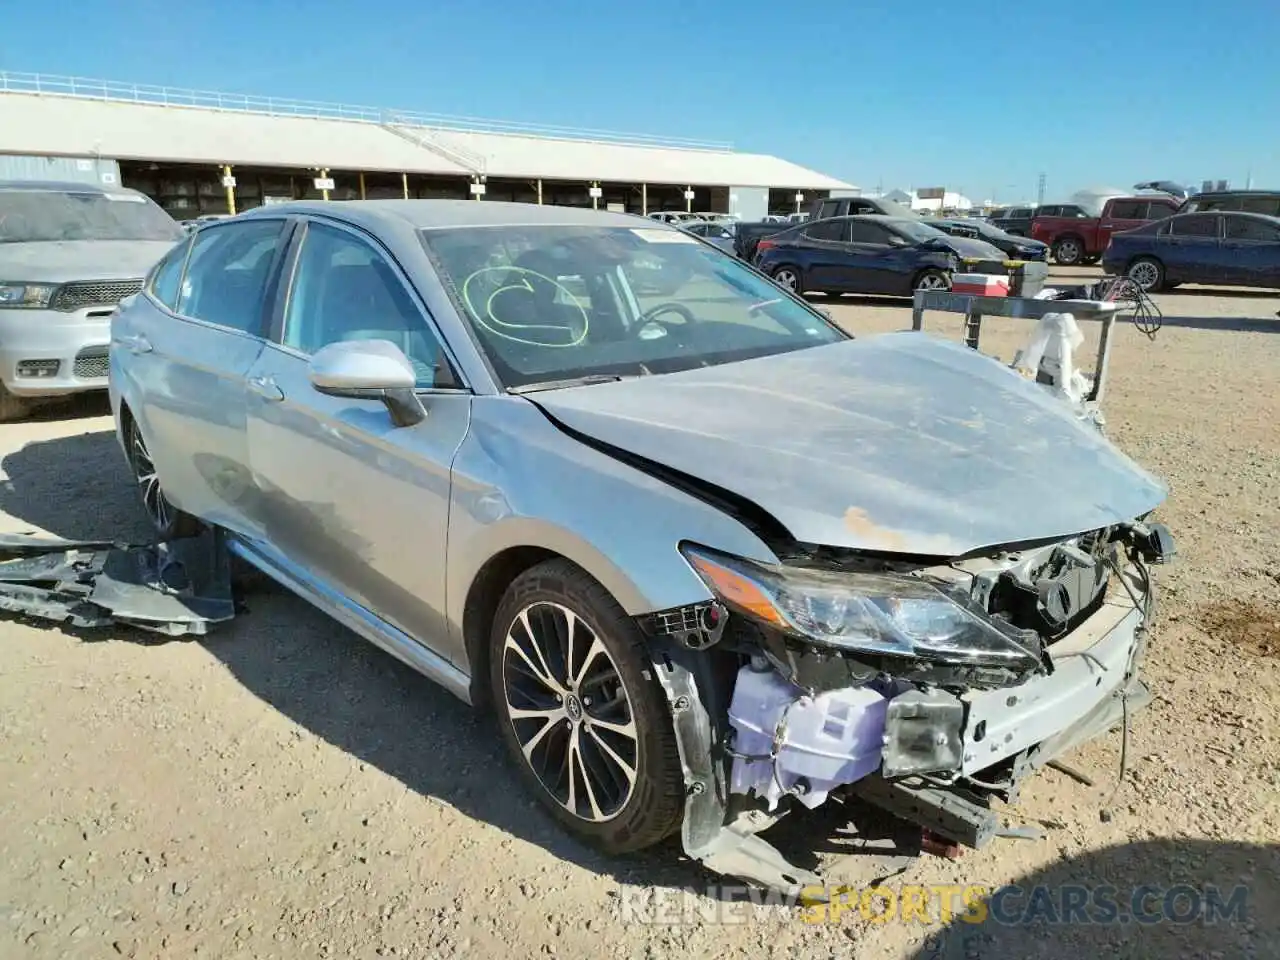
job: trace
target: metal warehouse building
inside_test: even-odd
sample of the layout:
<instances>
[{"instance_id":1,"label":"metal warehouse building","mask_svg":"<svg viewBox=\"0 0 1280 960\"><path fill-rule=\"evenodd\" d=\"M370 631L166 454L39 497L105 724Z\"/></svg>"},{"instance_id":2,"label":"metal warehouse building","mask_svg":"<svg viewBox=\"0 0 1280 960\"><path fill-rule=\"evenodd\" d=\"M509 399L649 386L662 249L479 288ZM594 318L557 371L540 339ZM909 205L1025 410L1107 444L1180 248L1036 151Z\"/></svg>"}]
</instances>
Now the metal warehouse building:
<instances>
[{"instance_id":1,"label":"metal warehouse building","mask_svg":"<svg viewBox=\"0 0 1280 960\"><path fill-rule=\"evenodd\" d=\"M423 197L492 199L605 208L642 214L663 209L732 212L746 219L793 211L813 197L855 192L854 186L772 156L734 152L730 145L415 114L380 109L122 84L108 81L0 72L0 179L74 179L133 187L150 195L177 219L237 211L285 200Z\"/></svg>"}]
</instances>

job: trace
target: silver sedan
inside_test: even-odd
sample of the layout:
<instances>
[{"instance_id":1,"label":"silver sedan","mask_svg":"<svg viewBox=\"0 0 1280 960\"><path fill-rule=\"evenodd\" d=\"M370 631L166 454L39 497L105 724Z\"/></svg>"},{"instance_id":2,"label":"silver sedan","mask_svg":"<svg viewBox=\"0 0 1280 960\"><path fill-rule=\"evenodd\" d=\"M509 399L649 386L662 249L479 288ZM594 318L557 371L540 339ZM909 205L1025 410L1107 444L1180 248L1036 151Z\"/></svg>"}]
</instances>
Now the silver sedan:
<instances>
[{"instance_id":1,"label":"silver sedan","mask_svg":"<svg viewBox=\"0 0 1280 960\"><path fill-rule=\"evenodd\" d=\"M120 438L148 514L166 538L220 526L235 553L461 698L490 710L528 786L567 829L613 853L644 848L680 831L686 851L713 869L794 891L821 878L788 862L759 834L787 811L853 792L934 833L977 847L997 833L987 799L1012 795L1021 777L1141 705L1140 661L1152 589L1148 566L1172 553L1167 531L1147 519L1165 490L1051 392L971 350L912 332L856 340L747 265L674 227L620 214L487 201L375 201L277 205L201 228L163 260L113 319L109 382Z\"/></svg>"}]
</instances>

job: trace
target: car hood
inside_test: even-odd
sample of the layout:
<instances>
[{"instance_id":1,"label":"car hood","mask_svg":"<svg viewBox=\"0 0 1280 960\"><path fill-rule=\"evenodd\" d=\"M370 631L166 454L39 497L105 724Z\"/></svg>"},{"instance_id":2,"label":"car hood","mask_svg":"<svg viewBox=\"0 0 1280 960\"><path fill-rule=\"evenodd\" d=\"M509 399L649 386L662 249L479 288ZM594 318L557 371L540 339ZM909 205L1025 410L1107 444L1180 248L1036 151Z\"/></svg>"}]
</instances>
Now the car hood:
<instances>
[{"instance_id":1,"label":"car hood","mask_svg":"<svg viewBox=\"0 0 1280 960\"><path fill-rule=\"evenodd\" d=\"M180 241L113 241L61 241L22 243L0 243L0 279L21 281L60 282L79 280L133 279L142 278L151 267Z\"/></svg>"},{"instance_id":2,"label":"car hood","mask_svg":"<svg viewBox=\"0 0 1280 960\"><path fill-rule=\"evenodd\" d=\"M947 235L944 242L962 258L988 260L1003 260L1005 256L1003 252L985 240Z\"/></svg>"},{"instance_id":3,"label":"car hood","mask_svg":"<svg viewBox=\"0 0 1280 960\"><path fill-rule=\"evenodd\" d=\"M1069 536L1142 516L1165 500L1165 487L1077 417L1066 402L979 352L921 333L903 332L683 372L544 392L529 397L570 431L737 494L771 514L798 541L879 552L952 557L999 545Z\"/></svg>"}]
</instances>

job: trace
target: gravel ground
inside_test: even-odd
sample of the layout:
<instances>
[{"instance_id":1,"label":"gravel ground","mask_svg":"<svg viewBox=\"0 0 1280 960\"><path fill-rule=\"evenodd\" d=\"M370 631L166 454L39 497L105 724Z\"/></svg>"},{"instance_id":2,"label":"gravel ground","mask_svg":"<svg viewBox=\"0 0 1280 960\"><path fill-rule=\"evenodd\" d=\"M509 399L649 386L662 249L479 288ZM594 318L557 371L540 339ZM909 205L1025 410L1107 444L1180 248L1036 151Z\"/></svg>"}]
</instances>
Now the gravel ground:
<instances>
[{"instance_id":1,"label":"gravel ground","mask_svg":"<svg viewBox=\"0 0 1280 960\"><path fill-rule=\"evenodd\" d=\"M1280 957L1280 420L1280 323L1273 298L1193 289L1159 297L1168 318L1154 342L1127 326L1118 332L1106 407L1110 433L1131 455L1168 480L1172 494L1161 514L1179 540L1180 560L1158 572L1163 603L1146 670L1156 701L1131 724L1127 779L1115 793L1121 737L1114 733L1069 757L1094 787L1049 770L1030 782L1016 813L1049 826L1043 841L1004 840L955 860L922 858L892 884L1045 885L1060 902L1064 885L1111 883L1123 904L1137 884L1245 887L1244 914L1220 924L1053 923L1042 908L1035 923L954 923L941 933L924 925L727 902L706 892L713 879L678 858L676 845L626 861L603 858L566 838L519 787L486 720L288 594L262 587L247 596L248 612L203 642L156 643L130 632L83 636L2 620L0 632L0 957L448 957L465 955L667 957L689 953L746 957ZM33 423L0 427L3 527L77 537L146 538L103 403L86 400ZM901 329L910 315L900 303L846 298L825 303L856 334ZM989 322L982 348L1009 357L1020 333L1016 322ZM958 318L930 314L930 327L958 333Z\"/></svg>"}]
</instances>

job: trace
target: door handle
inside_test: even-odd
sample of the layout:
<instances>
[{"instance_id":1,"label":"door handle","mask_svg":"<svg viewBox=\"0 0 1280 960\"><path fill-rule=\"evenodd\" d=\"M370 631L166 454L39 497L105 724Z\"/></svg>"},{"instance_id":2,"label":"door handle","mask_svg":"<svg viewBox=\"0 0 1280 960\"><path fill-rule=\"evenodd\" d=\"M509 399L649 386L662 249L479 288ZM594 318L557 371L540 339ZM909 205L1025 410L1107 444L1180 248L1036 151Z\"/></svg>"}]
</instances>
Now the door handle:
<instances>
[{"instance_id":1,"label":"door handle","mask_svg":"<svg viewBox=\"0 0 1280 960\"><path fill-rule=\"evenodd\" d=\"M149 341L144 336L138 335L127 335L114 338L114 342L130 352L136 354L140 354L152 352L153 348Z\"/></svg>"},{"instance_id":2,"label":"door handle","mask_svg":"<svg viewBox=\"0 0 1280 960\"><path fill-rule=\"evenodd\" d=\"M273 378L264 376L255 376L247 379L247 385L253 393L269 401L280 401L284 399L284 393L275 382Z\"/></svg>"}]
</instances>

